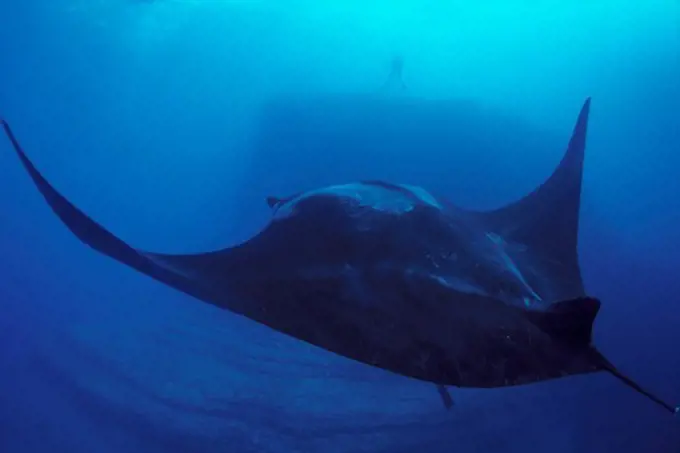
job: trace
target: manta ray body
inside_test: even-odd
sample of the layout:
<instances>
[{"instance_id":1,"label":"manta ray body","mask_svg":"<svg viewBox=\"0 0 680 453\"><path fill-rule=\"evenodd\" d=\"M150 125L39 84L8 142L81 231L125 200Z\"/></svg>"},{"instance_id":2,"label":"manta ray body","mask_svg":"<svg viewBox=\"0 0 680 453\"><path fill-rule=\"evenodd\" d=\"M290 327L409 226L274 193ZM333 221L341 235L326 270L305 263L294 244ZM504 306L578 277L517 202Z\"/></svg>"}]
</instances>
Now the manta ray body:
<instances>
[{"instance_id":1,"label":"manta ray body","mask_svg":"<svg viewBox=\"0 0 680 453\"><path fill-rule=\"evenodd\" d=\"M488 388L525 384L579 374L607 371L669 411L678 411L619 372L593 345L590 333L601 303L585 293L578 262L577 239L584 155L590 99L583 105L564 156L552 176L527 196L499 209L482 212L459 208L419 187L378 181L367 181L324 187L283 198L267 197L273 215L269 224L250 240L230 248L203 253L176 255L148 252L128 245L69 202L42 176L28 158L6 121L1 123L26 170L53 211L81 241L108 256L197 299L247 317L269 327L342 356L412 378L435 383L447 408L454 404L445 386Z\"/></svg>"}]
</instances>

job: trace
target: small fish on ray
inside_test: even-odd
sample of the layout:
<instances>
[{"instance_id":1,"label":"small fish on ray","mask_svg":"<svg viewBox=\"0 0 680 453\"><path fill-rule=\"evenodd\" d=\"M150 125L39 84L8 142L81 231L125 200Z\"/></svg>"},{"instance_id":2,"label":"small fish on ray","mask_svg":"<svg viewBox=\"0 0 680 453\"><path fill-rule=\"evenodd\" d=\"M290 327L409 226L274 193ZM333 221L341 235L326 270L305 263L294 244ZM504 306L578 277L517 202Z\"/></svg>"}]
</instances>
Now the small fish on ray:
<instances>
[{"instance_id":1,"label":"small fish on ray","mask_svg":"<svg viewBox=\"0 0 680 453\"><path fill-rule=\"evenodd\" d=\"M625 376L600 353L592 342L592 327L601 302L585 293L577 256L577 239L584 157L590 101L585 100L563 158L551 176L529 195L494 211L476 211L459 208L419 187L376 181L365 181L325 187L281 198L268 197L273 219L263 230L242 244L216 251L184 255L155 253L132 247L74 206L43 177L26 155L7 121L0 122L24 167L54 213L76 237L95 250L192 297L246 317L285 334L353 360L434 384L446 408L454 404L446 386L488 388L523 385L567 376L605 371L673 414L679 411ZM402 63L396 60L393 70L400 78Z\"/></svg>"}]
</instances>

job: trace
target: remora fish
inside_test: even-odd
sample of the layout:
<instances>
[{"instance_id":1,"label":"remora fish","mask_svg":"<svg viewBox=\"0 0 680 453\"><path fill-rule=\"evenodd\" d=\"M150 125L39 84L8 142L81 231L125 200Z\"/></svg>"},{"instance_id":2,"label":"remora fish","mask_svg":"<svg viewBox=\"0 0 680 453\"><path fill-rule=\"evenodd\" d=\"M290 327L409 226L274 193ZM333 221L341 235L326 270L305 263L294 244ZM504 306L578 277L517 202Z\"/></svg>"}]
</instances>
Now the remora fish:
<instances>
[{"instance_id":1,"label":"remora fish","mask_svg":"<svg viewBox=\"0 0 680 453\"><path fill-rule=\"evenodd\" d=\"M98 251L180 291L337 354L402 375L435 383L447 408L454 404L445 386L488 388L525 384L572 375L606 371L673 414L680 410L651 394L616 369L593 345L590 332L601 302L585 293L577 257L577 238L584 154L590 99L585 100L564 157L550 178L527 196L500 209L483 212L460 209L416 186L370 181L326 187L283 198L268 197L267 201L273 212L271 223L253 238L237 246L207 253L176 255L154 253L131 247L79 210L53 188L28 159L8 124L0 120L25 169L56 215L81 241Z\"/></svg>"}]
</instances>

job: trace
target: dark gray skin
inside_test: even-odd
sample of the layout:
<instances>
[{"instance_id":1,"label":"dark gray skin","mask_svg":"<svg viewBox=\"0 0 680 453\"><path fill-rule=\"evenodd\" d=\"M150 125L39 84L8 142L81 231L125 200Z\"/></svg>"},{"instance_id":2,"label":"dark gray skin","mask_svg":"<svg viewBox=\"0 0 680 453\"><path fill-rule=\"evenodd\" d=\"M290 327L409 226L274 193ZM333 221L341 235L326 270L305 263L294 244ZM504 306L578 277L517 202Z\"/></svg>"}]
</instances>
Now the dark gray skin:
<instances>
[{"instance_id":1,"label":"dark gray skin","mask_svg":"<svg viewBox=\"0 0 680 453\"><path fill-rule=\"evenodd\" d=\"M526 384L570 375L607 371L671 412L679 411L626 378L598 352L591 342L592 325L601 303L584 292L576 251L582 172L590 100L585 101L565 155L555 172L543 185L519 201L490 212L462 210L418 187L371 181L328 187L279 199L270 196L267 201L273 212L272 221L262 232L238 246L214 252L189 255L165 255L132 248L73 206L42 177L26 156L7 123L0 121L27 171L55 213L78 238L96 250L193 297L244 316L299 339L354 360L437 385L446 407L453 403L444 385L487 388Z\"/></svg>"}]
</instances>

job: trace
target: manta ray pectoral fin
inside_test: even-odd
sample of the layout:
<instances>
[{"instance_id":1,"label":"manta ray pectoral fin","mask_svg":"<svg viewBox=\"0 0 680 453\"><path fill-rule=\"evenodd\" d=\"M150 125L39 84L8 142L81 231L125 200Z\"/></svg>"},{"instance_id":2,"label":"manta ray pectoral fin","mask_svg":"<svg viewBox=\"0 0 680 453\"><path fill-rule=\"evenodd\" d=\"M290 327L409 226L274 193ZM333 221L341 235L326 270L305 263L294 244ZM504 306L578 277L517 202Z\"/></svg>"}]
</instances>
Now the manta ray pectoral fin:
<instances>
[{"instance_id":1,"label":"manta ray pectoral fin","mask_svg":"<svg viewBox=\"0 0 680 453\"><path fill-rule=\"evenodd\" d=\"M454 404L454 402L450 394L445 386L441 385L437 385L437 389L440 396L444 405L447 410L451 408Z\"/></svg>"},{"instance_id":2,"label":"manta ray pectoral fin","mask_svg":"<svg viewBox=\"0 0 680 453\"><path fill-rule=\"evenodd\" d=\"M591 101L588 97L582 106L565 153L553 173L544 183L524 197L503 207L485 212L475 212L476 216L487 229L501 237L508 243L520 245L515 253L509 253L530 285L545 300L557 300L577 297L585 295L577 255L577 243L580 205L588 121ZM541 269L536 276L536 269Z\"/></svg>"},{"instance_id":3,"label":"manta ray pectoral fin","mask_svg":"<svg viewBox=\"0 0 680 453\"><path fill-rule=\"evenodd\" d=\"M73 234L86 244L93 246L97 250L129 265L142 272L147 271L151 263L148 259L106 230L75 207L52 187L38 171L27 157L7 122L0 119L0 123L5 131L22 163L36 186L52 209Z\"/></svg>"},{"instance_id":4,"label":"manta ray pectoral fin","mask_svg":"<svg viewBox=\"0 0 680 453\"><path fill-rule=\"evenodd\" d=\"M190 255L170 255L156 254L135 249L117 237L81 211L57 191L40 173L26 155L8 123L0 117L0 123L24 167L50 207L67 228L81 241L99 252L122 263L167 285L209 303L213 303L213 296L204 280L194 275L202 270L199 264L212 254ZM188 277L187 273L194 274Z\"/></svg>"}]
</instances>

